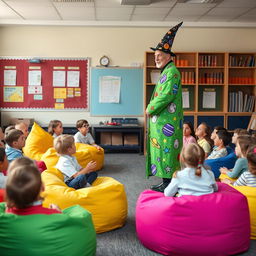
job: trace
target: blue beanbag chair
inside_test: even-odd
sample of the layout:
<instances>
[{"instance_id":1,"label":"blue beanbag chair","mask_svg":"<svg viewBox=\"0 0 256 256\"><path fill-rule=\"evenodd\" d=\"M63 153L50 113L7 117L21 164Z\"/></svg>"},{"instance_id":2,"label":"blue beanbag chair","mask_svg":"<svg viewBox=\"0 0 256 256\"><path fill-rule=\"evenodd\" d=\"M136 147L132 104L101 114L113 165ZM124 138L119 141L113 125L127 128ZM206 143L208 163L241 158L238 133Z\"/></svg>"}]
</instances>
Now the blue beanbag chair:
<instances>
[{"instance_id":1,"label":"blue beanbag chair","mask_svg":"<svg viewBox=\"0 0 256 256\"><path fill-rule=\"evenodd\" d=\"M220 174L220 173L219 169L222 167L227 167L225 168L231 169L233 168L237 159L237 158L234 151L229 147L227 147L228 155L227 155L224 157L219 158L215 159L209 159L205 160L205 165L211 167L211 169L214 174L215 178L219 178Z\"/></svg>"}]
</instances>

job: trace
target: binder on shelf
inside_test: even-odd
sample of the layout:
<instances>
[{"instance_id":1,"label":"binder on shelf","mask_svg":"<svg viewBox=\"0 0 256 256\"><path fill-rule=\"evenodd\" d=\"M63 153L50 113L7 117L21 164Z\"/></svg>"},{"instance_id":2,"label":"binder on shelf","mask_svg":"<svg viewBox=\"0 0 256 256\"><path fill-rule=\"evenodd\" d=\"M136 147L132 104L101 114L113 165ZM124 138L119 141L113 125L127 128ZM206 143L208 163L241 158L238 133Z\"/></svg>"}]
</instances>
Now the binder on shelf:
<instances>
[{"instance_id":1,"label":"binder on shelf","mask_svg":"<svg viewBox=\"0 0 256 256\"><path fill-rule=\"evenodd\" d=\"M152 70L150 74L151 79L151 83L156 84L157 84L158 80L159 80L160 74L161 72L158 70Z\"/></svg>"}]
</instances>

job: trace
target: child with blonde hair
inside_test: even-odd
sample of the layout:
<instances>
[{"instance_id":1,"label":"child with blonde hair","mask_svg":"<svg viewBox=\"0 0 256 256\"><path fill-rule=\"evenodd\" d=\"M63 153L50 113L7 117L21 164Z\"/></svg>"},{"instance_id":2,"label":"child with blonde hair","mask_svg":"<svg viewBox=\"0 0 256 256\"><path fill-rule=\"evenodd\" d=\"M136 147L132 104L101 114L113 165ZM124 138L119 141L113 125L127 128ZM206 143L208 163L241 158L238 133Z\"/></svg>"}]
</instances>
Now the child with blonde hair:
<instances>
[{"instance_id":1,"label":"child with blonde hair","mask_svg":"<svg viewBox=\"0 0 256 256\"><path fill-rule=\"evenodd\" d=\"M60 156L56 168L60 170L64 175L64 182L70 187L77 189L83 188L87 185L87 181L91 185L97 178L98 174L94 171L96 167L96 161L90 161L85 168L82 168L77 161L76 157L71 155L76 154L76 147L74 141L74 137L70 135L61 135L54 139L54 147Z\"/></svg>"},{"instance_id":2,"label":"child with blonde hair","mask_svg":"<svg viewBox=\"0 0 256 256\"><path fill-rule=\"evenodd\" d=\"M218 190L218 188L213 173L204 166L205 154L204 150L198 144L191 143L187 147L183 148L180 157L180 162L185 168L180 171L175 172L172 179L170 184L168 186L164 191L165 196L175 196L176 193L178 193L178 196L189 195L196 195L196 196L213 193L213 192Z\"/></svg>"},{"instance_id":3,"label":"child with blonde hair","mask_svg":"<svg viewBox=\"0 0 256 256\"><path fill-rule=\"evenodd\" d=\"M233 179L237 178L244 172L248 170L248 162L246 156L247 151L250 145L253 144L254 139L249 136L239 136L236 138L236 142L235 153L238 158L235 163L234 168L230 170L225 167L220 168L220 172L223 174L225 174L231 178ZM221 182L226 183L225 180L225 179Z\"/></svg>"},{"instance_id":4,"label":"child with blonde hair","mask_svg":"<svg viewBox=\"0 0 256 256\"><path fill-rule=\"evenodd\" d=\"M206 158L211 152L213 144L213 142L210 137L211 137L211 130L209 126L205 123L203 121L197 128L195 134L196 135L198 139L197 141L198 145L200 145L203 149L205 153Z\"/></svg>"},{"instance_id":5,"label":"child with blonde hair","mask_svg":"<svg viewBox=\"0 0 256 256\"><path fill-rule=\"evenodd\" d=\"M249 148L246 155L248 162L248 168L249 170L244 172L234 184L234 186L245 186L256 187L256 143L254 143L254 145Z\"/></svg>"},{"instance_id":6,"label":"child with blonde hair","mask_svg":"<svg viewBox=\"0 0 256 256\"><path fill-rule=\"evenodd\" d=\"M61 121L59 120L51 120L48 126L48 133L49 133L55 138L63 133L63 126Z\"/></svg>"},{"instance_id":7,"label":"child with blonde hair","mask_svg":"<svg viewBox=\"0 0 256 256\"><path fill-rule=\"evenodd\" d=\"M41 174L35 166L33 161L27 158L22 159L21 158L14 160L8 169L8 176L6 184L6 197L5 199L7 208L5 212L19 215L42 214L57 214L61 213L61 212L56 205L52 206L52 209L44 208L42 205L42 199L40 195L44 188L41 178Z\"/></svg>"}]
</instances>

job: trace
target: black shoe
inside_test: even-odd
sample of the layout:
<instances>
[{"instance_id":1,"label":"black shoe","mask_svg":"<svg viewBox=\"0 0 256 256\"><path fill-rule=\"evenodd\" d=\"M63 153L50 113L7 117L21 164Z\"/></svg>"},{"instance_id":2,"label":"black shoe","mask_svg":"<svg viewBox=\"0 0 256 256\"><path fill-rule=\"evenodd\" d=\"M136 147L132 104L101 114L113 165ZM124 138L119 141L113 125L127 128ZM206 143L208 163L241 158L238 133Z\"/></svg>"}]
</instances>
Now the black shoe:
<instances>
[{"instance_id":1,"label":"black shoe","mask_svg":"<svg viewBox=\"0 0 256 256\"><path fill-rule=\"evenodd\" d=\"M158 188L163 185L164 182L161 183L156 185L152 185L150 188L153 190L157 188Z\"/></svg>"},{"instance_id":2,"label":"black shoe","mask_svg":"<svg viewBox=\"0 0 256 256\"><path fill-rule=\"evenodd\" d=\"M158 187L153 189L153 188L151 189L158 192L162 192L163 193L165 189L169 184L170 183L166 184L168 183L162 183L162 185Z\"/></svg>"}]
</instances>

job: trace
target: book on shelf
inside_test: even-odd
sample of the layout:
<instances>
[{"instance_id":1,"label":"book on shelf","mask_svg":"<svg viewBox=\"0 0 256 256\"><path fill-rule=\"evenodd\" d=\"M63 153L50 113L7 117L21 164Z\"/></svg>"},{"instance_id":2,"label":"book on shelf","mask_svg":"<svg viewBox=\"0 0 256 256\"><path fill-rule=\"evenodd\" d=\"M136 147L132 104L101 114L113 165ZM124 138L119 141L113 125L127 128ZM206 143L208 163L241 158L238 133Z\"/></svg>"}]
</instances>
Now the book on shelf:
<instances>
[{"instance_id":1,"label":"book on shelf","mask_svg":"<svg viewBox=\"0 0 256 256\"><path fill-rule=\"evenodd\" d=\"M232 67L254 67L255 65L255 56L251 55L250 56L246 55L240 55L236 56L230 55L229 58L229 65Z\"/></svg>"},{"instance_id":2,"label":"book on shelf","mask_svg":"<svg viewBox=\"0 0 256 256\"><path fill-rule=\"evenodd\" d=\"M237 91L239 92L230 92L229 95L229 100L228 111L231 112L252 112L254 111L255 101L255 96L253 95L245 94L241 91Z\"/></svg>"}]
</instances>

